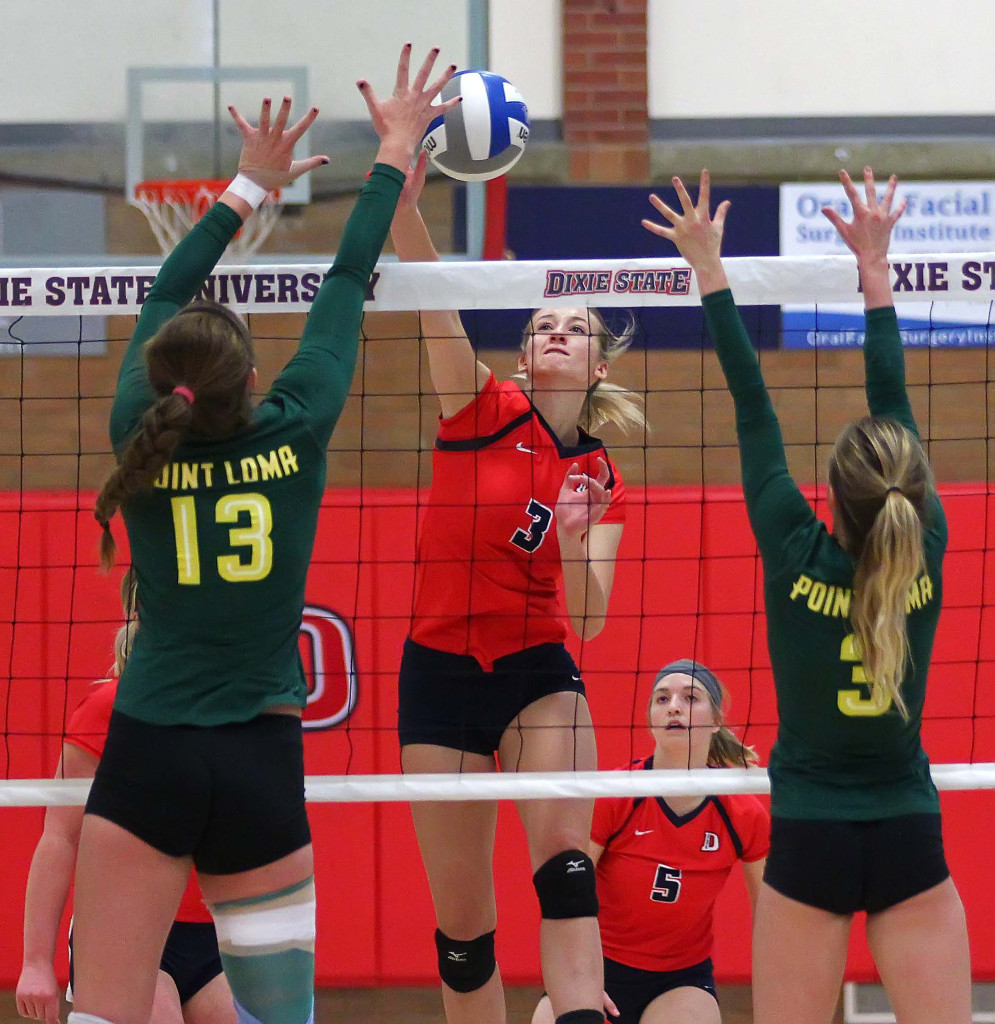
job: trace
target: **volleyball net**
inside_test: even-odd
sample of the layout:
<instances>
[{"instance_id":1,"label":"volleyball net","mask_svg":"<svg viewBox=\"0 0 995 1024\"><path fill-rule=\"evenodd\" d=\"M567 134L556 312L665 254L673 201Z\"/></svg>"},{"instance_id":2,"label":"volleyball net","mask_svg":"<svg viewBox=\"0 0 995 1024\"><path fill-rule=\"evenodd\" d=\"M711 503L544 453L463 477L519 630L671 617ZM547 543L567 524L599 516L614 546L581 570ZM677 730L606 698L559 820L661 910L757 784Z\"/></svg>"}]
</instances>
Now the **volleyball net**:
<instances>
[{"instance_id":1,"label":"volleyball net","mask_svg":"<svg viewBox=\"0 0 995 1024\"><path fill-rule=\"evenodd\" d=\"M395 726L397 669L411 617L419 515L426 498L438 412L423 353L418 309L460 308L470 338L500 379L514 373L521 333L532 309L550 305L597 306L611 322L625 308L636 318L637 341L611 369L611 378L643 396L650 429L632 437L607 427L601 434L627 485L627 516L607 626L595 641L569 643L585 678L603 768L612 768L649 752L646 704L656 669L679 657L695 657L717 672L732 696L727 724L766 760L778 722L765 640L761 571L742 500L732 406L703 325L693 276L680 259L617 261L380 264L371 284L360 361L347 407L330 443L328 480L308 583L300 645L311 691L305 721L310 801L389 801L767 791L763 770L676 773L665 782L626 772L531 774L527 776L400 776ZM51 778L70 714L92 681L108 674L114 633L122 622L117 573L105 578L96 569L98 529L92 518L93 497L112 466L106 425L121 356L155 272L147 266L0 270L0 712L0 805L82 803L87 784ZM995 633L992 628L992 427L988 415L995 253L895 257L891 273L905 336L910 394L951 522L943 610L932 666L922 734L940 787L979 789L995 786ZM848 257L728 259L727 269L780 417L792 473L823 516L825 456L841 426L866 410L861 351L863 322L855 263ZM262 390L293 353L326 264L224 266L209 280L206 293L246 315L256 341ZM804 598L814 610L829 598L817 583Z\"/></svg>"}]
</instances>

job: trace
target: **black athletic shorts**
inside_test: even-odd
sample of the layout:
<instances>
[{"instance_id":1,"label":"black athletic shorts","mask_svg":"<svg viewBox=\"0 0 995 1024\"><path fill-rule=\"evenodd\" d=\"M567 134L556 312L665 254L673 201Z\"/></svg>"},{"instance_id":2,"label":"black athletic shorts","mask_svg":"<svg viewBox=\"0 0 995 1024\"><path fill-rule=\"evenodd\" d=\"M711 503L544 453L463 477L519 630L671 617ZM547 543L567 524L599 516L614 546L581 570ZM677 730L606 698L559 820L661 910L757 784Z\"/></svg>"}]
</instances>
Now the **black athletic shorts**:
<instances>
[{"instance_id":1,"label":"black athletic shorts","mask_svg":"<svg viewBox=\"0 0 995 1024\"><path fill-rule=\"evenodd\" d=\"M160 963L160 969L171 977L177 989L181 1006L187 1002L223 971L215 928L212 922L190 922L176 921L169 932ZM69 979L71 992L74 981L73 935L70 928L69 939Z\"/></svg>"},{"instance_id":2,"label":"black athletic shorts","mask_svg":"<svg viewBox=\"0 0 995 1024\"><path fill-rule=\"evenodd\" d=\"M604 989L620 1011L620 1016L606 1018L614 1024L638 1024L644 1011L653 1000L667 992L680 987L700 988L717 1000L712 962L710 958L687 968L670 971L651 971L625 965L604 957Z\"/></svg>"},{"instance_id":3,"label":"black athletic shorts","mask_svg":"<svg viewBox=\"0 0 995 1024\"><path fill-rule=\"evenodd\" d=\"M191 856L199 873L231 874L267 865L310 843L310 833L305 809L302 728L300 718L287 714L263 714L249 721L209 727L153 725L114 711L85 811L110 820L169 856Z\"/></svg>"},{"instance_id":4,"label":"black athletic shorts","mask_svg":"<svg viewBox=\"0 0 995 1024\"><path fill-rule=\"evenodd\" d=\"M881 912L942 882L950 875L944 856L940 815L924 813L867 821L772 819L770 848L764 872L764 881L781 894L805 904L838 914L849 915L862 910L871 913Z\"/></svg>"},{"instance_id":5,"label":"black athletic shorts","mask_svg":"<svg viewBox=\"0 0 995 1024\"><path fill-rule=\"evenodd\" d=\"M585 689L575 662L562 643L545 643L496 659L491 672L485 672L475 658L436 650L417 643L409 638L405 642L400 669L398 727L401 746L412 744L431 744L489 756L497 750L503 733L521 711L544 696L559 692L574 692L584 695Z\"/></svg>"}]
</instances>

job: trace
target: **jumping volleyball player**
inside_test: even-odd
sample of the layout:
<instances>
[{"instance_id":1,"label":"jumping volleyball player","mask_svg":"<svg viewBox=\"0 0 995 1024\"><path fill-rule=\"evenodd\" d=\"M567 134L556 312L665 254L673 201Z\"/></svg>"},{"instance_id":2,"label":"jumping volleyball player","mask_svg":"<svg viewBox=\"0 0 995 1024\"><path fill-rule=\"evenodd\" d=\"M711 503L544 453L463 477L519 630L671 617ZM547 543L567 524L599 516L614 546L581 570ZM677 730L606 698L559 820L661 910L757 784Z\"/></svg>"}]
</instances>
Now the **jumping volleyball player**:
<instances>
[{"instance_id":1,"label":"jumping volleyball player","mask_svg":"<svg viewBox=\"0 0 995 1024\"><path fill-rule=\"evenodd\" d=\"M81 807L51 807L46 810L44 829L31 861L25 897L23 960L16 991L17 1010L22 1016L58 1024L60 989L55 974L54 959L60 921L69 895L83 815ZM149 1024L236 1024L236 1015L229 986L223 973L215 928L192 872L163 949ZM115 660L110 677L93 684L68 721L56 778L92 778L104 748L118 681L132 646L137 620L134 575L130 570L122 579L122 600L126 621L115 636ZM70 994L74 975L72 937L70 933Z\"/></svg>"},{"instance_id":2,"label":"jumping volleyball player","mask_svg":"<svg viewBox=\"0 0 995 1024\"><path fill-rule=\"evenodd\" d=\"M769 815L752 795L637 798L608 798L596 800L590 848L597 870L599 921L604 957L606 1007L616 1024L720 1024L712 960L714 902L737 861L741 862L751 904L755 905L768 848ZM756 755L724 725L725 689L710 669L691 659L680 659L659 670L649 700L648 719L654 745L653 754L621 769L658 771L748 766L756 763ZM533 1024L551 1024L553 1017L545 996L533 1015Z\"/></svg>"},{"instance_id":3,"label":"jumping volleyball player","mask_svg":"<svg viewBox=\"0 0 995 1024\"><path fill-rule=\"evenodd\" d=\"M432 488L419 536L417 583L410 636L404 647L399 680L399 730L404 772L494 772L498 761L505 772L596 768L595 740L580 674L563 643L567 633L557 598L562 585L570 625L581 638L595 637L604 625L623 523L623 484L599 440L587 432L610 420L623 425L644 422L630 394L605 384L610 362L626 348L631 337L615 337L593 309L536 310L524 332L519 367L523 383L499 382L477 358L455 312L422 312L430 372L443 412L434 451ZM497 807L493 801L411 805L413 819L435 906L438 961L449 1024L504 1024L506 1008L494 950L496 914L492 866ZM586 853L592 802L581 800L528 800L517 805L526 833L542 919L540 938L543 977L560 1024L601 1023L601 961L593 864ZM391 228L395 251L404 262L439 259L416 204L425 180L424 154L410 172Z\"/></svg>"},{"instance_id":4,"label":"jumping volleyball player","mask_svg":"<svg viewBox=\"0 0 995 1024\"><path fill-rule=\"evenodd\" d=\"M840 175L854 214L849 224L831 209L823 210L857 259L866 312L865 367L869 415L843 429L830 456L828 498L835 530L828 534L788 474L779 426L764 385L758 361L736 310L719 255L728 201L709 216L709 175L703 170L697 207L678 178L673 180L684 212L679 215L655 196L650 200L671 226L642 222L649 230L673 241L695 272L709 328L735 404L745 498L764 567L768 640L778 702L779 731L770 762L772 809L771 849L758 899L753 947L754 1020L759 1024L822 1024L831 1020L838 998L853 913L866 910L868 943L897 1018L903 1024L967 1024L971 1018L969 953L964 911L944 859L938 798L920 740L920 725L932 645L940 610L947 525L906 394L903 351L890 286L887 252L892 230L906 203L893 207L896 179L892 177L880 201L868 167L863 201L846 172Z\"/></svg>"},{"instance_id":5,"label":"jumping volleyball player","mask_svg":"<svg viewBox=\"0 0 995 1024\"><path fill-rule=\"evenodd\" d=\"M314 301L299 349L257 408L249 400L256 378L250 337L238 317L218 305L186 304L196 295L241 224L269 189L286 185L328 158L292 161L293 145L314 121L316 108L288 129L289 97L271 122L269 100L263 102L258 130L231 111L244 139L237 178L164 264L145 304L122 366L111 416L111 437L119 463L98 497L102 563L114 560L110 518L122 507L137 577L141 627L119 685L106 745L89 798L81 836L76 889L76 1009L71 1024L148 1024L161 949L193 863L214 921L240 1024L302 1024L313 1019L315 908L312 849L304 803L301 713L307 694L297 646L305 582L325 480L326 448L353 376L363 299L414 149L437 108L430 105L455 68L425 89L437 51L430 54L409 87L410 43L402 50L393 96L379 102L366 82L359 83L381 141L377 162L358 198L333 266Z\"/></svg>"}]
</instances>

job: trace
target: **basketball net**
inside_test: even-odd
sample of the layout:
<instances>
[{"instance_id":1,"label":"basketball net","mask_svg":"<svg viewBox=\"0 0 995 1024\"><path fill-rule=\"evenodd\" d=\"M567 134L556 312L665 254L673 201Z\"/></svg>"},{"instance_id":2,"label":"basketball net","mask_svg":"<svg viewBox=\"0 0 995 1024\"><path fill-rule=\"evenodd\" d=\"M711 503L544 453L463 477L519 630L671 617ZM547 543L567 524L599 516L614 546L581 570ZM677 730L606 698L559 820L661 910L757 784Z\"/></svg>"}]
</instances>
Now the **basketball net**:
<instances>
[{"instance_id":1,"label":"basketball net","mask_svg":"<svg viewBox=\"0 0 995 1024\"><path fill-rule=\"evenodd\" d=\"M193 179L169 181L162 180L141 182L136 186L133 204L144 214L164 255L168 255L217 200L227 187L229 180ZM278 190L269 193L260 207L249 216L222 256L222 262L238 261L257 252L275 227L283 208Z\"/></svg>"}]
</instances>

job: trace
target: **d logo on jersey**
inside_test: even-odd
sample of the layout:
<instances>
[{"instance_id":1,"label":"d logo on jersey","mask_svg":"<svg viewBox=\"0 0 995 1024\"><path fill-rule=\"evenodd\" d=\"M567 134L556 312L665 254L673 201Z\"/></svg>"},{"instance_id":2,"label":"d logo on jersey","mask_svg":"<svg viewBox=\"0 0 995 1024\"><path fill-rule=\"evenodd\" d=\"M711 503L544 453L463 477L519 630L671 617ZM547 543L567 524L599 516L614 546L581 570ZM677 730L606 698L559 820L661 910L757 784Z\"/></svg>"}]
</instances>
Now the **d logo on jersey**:
<instances>
[{"instance_id":1,"label":"d logo on jersey","mask_svg":"<svg viewBox=\"0 0 995 1024\"><path fill-rule=\"evenodd\" d=\"M348 625L339 615L327 609L316 606L305 606L299 638L299 645L308 685L307 705L303 713L303 728L311 730L327 729L340 723L349 717L356 705L357 687L352 636Z\"/></svg>"},{"instance_id":2,"label":"d logo on jersey","mask_svg":"<svg viewBox=\"0 0 995 1024\"><path fill-rule=\"evenodd\" d=\"M713 852L718 850L720 843L718 834L710 831L705 831L703 843L700 850L706 852Z\"/></svg>"}]
</instances>

